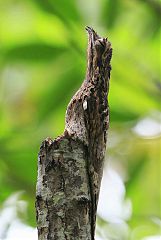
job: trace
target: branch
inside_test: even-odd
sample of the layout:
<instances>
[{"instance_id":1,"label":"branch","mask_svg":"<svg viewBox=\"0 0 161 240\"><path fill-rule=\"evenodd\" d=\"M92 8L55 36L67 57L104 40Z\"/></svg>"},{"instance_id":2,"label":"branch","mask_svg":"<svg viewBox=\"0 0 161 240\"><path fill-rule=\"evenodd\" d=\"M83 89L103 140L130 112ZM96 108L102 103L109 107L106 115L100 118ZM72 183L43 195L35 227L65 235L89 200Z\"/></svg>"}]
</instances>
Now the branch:
<instances>
[{"instance_id":1,"label":"branch","mask_svg":"<svg viewBox=\"0 0 161 240\"><path fill-rule=\"evenodd\" d=\"M89 36L88 45L88 61L86 78L80 88L71 100L67 108L65 129L63 135L53 141L49 138L44 141L40 149L38 164L38 174L36 198L37 224L39 240L71 240L78 239L94 240L97 205L103 169L104 158L106 147L106 137L109 124L109 112L107 100L111 67L110 62L112 54L112 50L110 42L105 38L101 38L91 27L86 28Z\"/></svg>"}]
</instances>

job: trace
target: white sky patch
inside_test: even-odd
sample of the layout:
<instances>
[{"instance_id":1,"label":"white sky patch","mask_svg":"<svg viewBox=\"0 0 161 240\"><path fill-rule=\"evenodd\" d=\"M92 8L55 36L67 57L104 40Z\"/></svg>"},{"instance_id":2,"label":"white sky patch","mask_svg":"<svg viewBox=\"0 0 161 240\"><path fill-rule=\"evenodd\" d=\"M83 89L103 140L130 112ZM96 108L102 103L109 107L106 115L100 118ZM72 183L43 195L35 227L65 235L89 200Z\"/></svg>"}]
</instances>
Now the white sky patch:
<instances>
[{"instance_id":1,"label":"white sky patch","mask_svg":"<svg viewBox=\"0 0 161 240\"><path fill-rule=\"evenodd\" d=\"M145 237L141 240L161 240L161 234L160 236L158 235L157 236L153 236Z\"/></svg>"},{"instance_id":2,"label":"white sky patch","mask_svg":"<svg viewBox=\"0 0 161 240\"><path fill-rule=\"evenodd\" d=\"M26 225L23 223L22 223L20 219L18 219L17 213L18 211L24 213L26 212L27 208L27 202L20 200L19 199L23 191L21 191L13 194L4 202L3 207L0 212L0 240L4 239L7 240L33 240L37 240L37 231L36 229Z\"/></svg>"},{"instance_id":3,"label":"white sky patch","mask_svg":"<svg viewBox=\"0 0 161 240\"><path fill-rule=\"evenodd\" d=\"M161 119L155 119L151 117L147 117L139 121L133 129L133 131L142 137L149 138L153 137L157 137L157 136L161 135Z\"/></svg>"},{"instance_id":4,"label":"white sky patch","mask_svg":"<svg viewBox=\"0 0 161 240\"><path fill-rule=\"evenodd\" d=\"M26 240L38 240L37 233L37 229L33 228L22 223L20 220L17 219L13 221L7 233L7 236L5 240L23 240L21 239Z\"/></svg>"},{"instance_id":5,"label":"white sky patch","mask_svg":"<svg viewBox=\"0 0 161 240\"><path fill-rule=\"evenodd\" d=\"M118 173L108 166L109 167L105 168L103 177L101 185L100 195L98 205L98 215L102 218L109 222L118 222L123 220L127 220L131 217L132 211L132 207L131 202L129 199L125 199L125 187L121 178L118 174Z\"/></svg>"}]
</instances>

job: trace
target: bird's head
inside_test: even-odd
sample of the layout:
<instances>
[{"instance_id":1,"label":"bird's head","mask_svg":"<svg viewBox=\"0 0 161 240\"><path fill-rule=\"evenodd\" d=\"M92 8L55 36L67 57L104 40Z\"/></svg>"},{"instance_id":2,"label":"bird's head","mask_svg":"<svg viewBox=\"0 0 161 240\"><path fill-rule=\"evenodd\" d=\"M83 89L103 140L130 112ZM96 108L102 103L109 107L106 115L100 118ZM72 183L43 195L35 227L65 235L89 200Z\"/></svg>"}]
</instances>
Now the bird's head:
<instances>
[{"instance_id":1,"label":"bird's head","mask_svg":"<svg viewBox=\"0 0 161 240\"><path fill-rule=\"evenodd\" d=\"M86 29L88 33L88 66L87 75L90 75L91 78L91 74L93 75L95 71L99 68L99 69L103 69L106 71L108 71L109 70L110 62L112 55L112 49L111 44L108 40L107 38L102 38L90 27L86 27Z\"/></svg>"}]
</instances>

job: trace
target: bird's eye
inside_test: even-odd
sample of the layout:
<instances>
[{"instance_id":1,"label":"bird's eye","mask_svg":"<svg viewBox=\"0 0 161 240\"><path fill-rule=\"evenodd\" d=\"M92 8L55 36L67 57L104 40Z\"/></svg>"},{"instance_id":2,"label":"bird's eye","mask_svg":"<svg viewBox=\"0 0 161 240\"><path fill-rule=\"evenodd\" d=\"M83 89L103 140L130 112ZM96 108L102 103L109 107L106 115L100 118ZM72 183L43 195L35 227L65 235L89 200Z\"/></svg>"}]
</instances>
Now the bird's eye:
<instances>
[{"instance_id":1,"label":"bird's eye","mask_svg":"<svg viewBox=\"0 0 161 240\"><path fill-rule=\"evenodd\" d=\"M95 45L96 51L102 52L103 53L106 47L106 44L105 39L98 39L95 41Z\"/></svg>"}]
</instances>

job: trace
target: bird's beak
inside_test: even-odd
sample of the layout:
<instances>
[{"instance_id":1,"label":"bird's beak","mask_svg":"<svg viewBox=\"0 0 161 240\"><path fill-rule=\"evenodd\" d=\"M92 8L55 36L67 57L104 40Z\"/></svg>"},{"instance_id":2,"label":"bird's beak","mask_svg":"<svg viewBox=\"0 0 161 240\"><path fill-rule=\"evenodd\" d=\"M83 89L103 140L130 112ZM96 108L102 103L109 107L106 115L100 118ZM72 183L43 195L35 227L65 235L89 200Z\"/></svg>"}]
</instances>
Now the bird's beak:
<instances>
[{"instance_id":1,"label":"bird's beak","mask_svg":"<svg viewBox=\"0 0 161 240\"><path fill-rule=\"evenodd\" d=\"M88 26L85 28L89 35L89 41L90 39L93 44L97 39L99 39L100 38L97 33L92 29L94 28L92 28Z\"/></svg>"}]
</instances>

